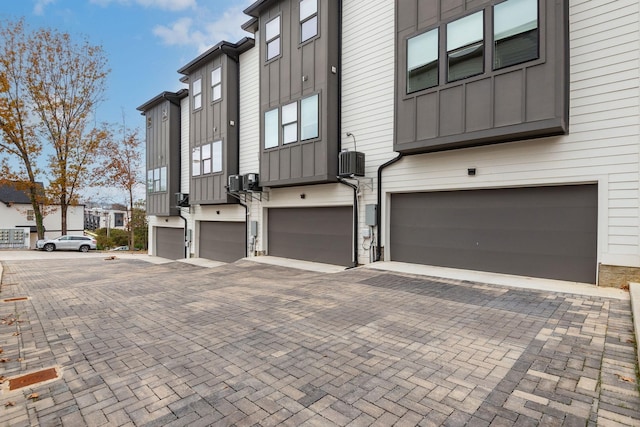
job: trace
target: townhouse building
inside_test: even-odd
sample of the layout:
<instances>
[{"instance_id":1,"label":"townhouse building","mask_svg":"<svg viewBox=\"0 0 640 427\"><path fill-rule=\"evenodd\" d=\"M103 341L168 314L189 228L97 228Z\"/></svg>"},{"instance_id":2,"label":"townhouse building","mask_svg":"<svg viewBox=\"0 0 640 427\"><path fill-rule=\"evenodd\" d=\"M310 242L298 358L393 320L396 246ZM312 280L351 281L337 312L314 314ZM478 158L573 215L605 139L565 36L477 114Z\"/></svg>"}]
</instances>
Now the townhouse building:
<instances>
[{"instance_id":1,"label":"townhouse building","mask_svg":"<svg viewBox=\"0 0 640 427\"><path fill-rule=\"evenodd\" d=\"M268 255L350 266L385 260L612 286L640 279L639 167L640 163L640 60L640 9L637 1L595 2L575 0L258 0L245 10L249 21L242 27L254 35L236 43L220 42L179 70L189 89L163 93L139 107L147 121L148 210L151 254L173 258L200 257L229 262L248 256Z\"/></svg>"}]
</instances>

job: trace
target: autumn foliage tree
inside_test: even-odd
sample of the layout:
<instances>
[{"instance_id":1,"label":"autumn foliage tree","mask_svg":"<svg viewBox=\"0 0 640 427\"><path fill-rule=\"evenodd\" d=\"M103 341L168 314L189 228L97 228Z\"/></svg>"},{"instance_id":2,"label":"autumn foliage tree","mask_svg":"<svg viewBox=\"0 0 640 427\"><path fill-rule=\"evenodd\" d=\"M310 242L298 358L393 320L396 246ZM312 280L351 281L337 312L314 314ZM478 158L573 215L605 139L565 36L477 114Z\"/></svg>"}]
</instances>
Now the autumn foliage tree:
<instances>
[{"instance_id":1,"label":"autumn foliage tree","mask_svg":"<svg viewBox=\"0 0 640 427\"><path fill-rule=\"evenodd\" d=\"M126 192L128 200L127 217L127 222L129 229L129 248L134 249L135 238L134 227L132 221L132 214L134 210L134 191L136 186L142 184L142 154L141 150L142 142L139 137L137 129L131 130L123 124L119 131L107 138L102 146L100 151L103 161L99 168L101 174L95 174L101 178L96 181L97 185L120 188Z\"/></svg>"},{"instance_id":2,"label":"autumn foliage tree","mask_svg":"<svg viewBox=\"0 0 640 427\"><path fill-rule=\"evenodd\" d=\"M36 224L38 238L44 238L43 213L41 206L45 203L43 189L37 182L40 171L37 166L38 158L42 152L42 144L38 137L37 126L32 116L32 112L29 101L30 97L25 78L29 70L27 54L29 47L29 41L24 29L23 20L15 23L0 26L0 153L3 157L0 162L0 184L5 185L10 184L29 195ZM11 164L8 159L14 160Z\"/></svg>"},{"instance_id":3,"label":"autumn foliage tree","mask_svg":"<svg viewBox=\"0 0 640 427\"><path fill-rule=\"evenodd\" d=\"M50 29L39 29L29 32L22 21L8 22L0 23L0 127L3 144L0 148L0 153L20 162L18 169L5 157L1 164L3 176L15 178L27 182L31 194L37 193L37 181L42 171L37 167L41 155L47 155L46 159L49 200L61 207L61 233L67 234L67 207L77 203L79 190L86 186L91 177L91 168L98 150L108 135L107 129L93 126L93 114L105 91L108 72L106 57L101 47L92 45L86 40L75 42L69 34ZM37 217L40 211L37 206L37 197L31 200ZM43 237L40 217L39 238Z\"/></svg>"}]
</instances>

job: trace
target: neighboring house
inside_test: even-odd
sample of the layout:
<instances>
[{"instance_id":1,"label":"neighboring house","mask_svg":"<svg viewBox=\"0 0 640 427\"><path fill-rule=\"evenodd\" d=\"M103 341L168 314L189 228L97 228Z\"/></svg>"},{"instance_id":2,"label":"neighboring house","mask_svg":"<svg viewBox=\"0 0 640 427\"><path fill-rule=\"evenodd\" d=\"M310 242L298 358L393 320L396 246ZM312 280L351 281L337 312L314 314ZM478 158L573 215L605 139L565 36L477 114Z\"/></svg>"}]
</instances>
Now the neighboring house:
<instances>
[{"instance_id":1,"label":"neighboring house","mask_svg":"<svg viewBox=\"0 0 640 427\"><path fill-rule=\"evenodd\" d=\"M256 36L236 43L221 42L181 69L190 90L162 94L139 107L147 119L147 166L149 179L150 253L175 258L194 256L225 261L265 254L348 266L386 260L616 286L640 279L640 182L639 69L640 14L635 1L597 3L568 0L389 1L385 0L258 0L244 11L251 19L242 27Z\"/></svg>"},{"instance_id":2,"label":"neighboring house","mask_svg":"<svg viewBox=\"0 0 640 427\"><path fill-rule=\"evenodd\" d=\"M84 226L85 230L95 231L100 228L102 228L126 230L128 226L128 221L129 215L128 211L124 210L101 208L89 208L85 207L84 214Z\"/></svg>"},{"instance_id":3,"label":"neighboring house","mask_svg":"<svg viewBox=\"0 0 640 427\"><path fill-rule=\"evenodd\" d=\"M34 248L37 240L37 232L34 212L28 194L10 185L0 185L0 248ZM45 238L53 238L61 235L61 212L58 206L47 206L42 208L45 214L43 221L45 232ZM68 206L67 219L68 234L83 235L83 217L84 205Z\"/></svg>"}]
</instances>

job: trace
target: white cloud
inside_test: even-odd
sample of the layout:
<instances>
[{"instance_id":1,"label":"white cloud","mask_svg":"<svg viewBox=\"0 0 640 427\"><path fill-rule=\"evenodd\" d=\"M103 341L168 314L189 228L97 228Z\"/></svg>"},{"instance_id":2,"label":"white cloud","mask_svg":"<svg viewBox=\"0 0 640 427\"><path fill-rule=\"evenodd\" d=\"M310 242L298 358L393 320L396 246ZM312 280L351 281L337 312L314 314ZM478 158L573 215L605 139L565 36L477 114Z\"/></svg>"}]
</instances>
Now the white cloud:
<instances>
[{"instance_id":1,"label":"white cloud","mask_svg":"<svg viewBox=\"0 0 640 427\"><path fill-rule=\"evenodd\" d=\"M195 9L197 5L196 0L90 0L91 3L103 6L107 6L112 3L116 3L126 5L136 4L148 8L153 8L171 11L179 11L189 9ZM50 0L38 0L41 1L52 1Z\"/></svg>"},{"instance_id":2,"label":"white cloud","mask_svg":"<svg viewBox=\"0 0 640 427\"><path fill-rule=\"evenodd\" d=\"M37 0L34 6L33 13L37 15L42 15L44 14L44 10L46 6L54 2L56 0Z\"/></svg>"},{"instance_id":3,"label":"white cloud","mask_svg":"<svg viewBox=\"0 0 640 427\"><path fill-rule=\"evenodd\" d=\"M230 7L220 15L214 16L212 21L211 12L205 9L199 10L195 20L188 17L180 18L167 26L157 25L153 30L153 34L160 38L165 45L194 46L199 52L203 52L221 41L237 42L240 38L250 35L240 28L250 18L241 11L253 1L244 1L241 5Z\"/></svg>"}]
</instances>

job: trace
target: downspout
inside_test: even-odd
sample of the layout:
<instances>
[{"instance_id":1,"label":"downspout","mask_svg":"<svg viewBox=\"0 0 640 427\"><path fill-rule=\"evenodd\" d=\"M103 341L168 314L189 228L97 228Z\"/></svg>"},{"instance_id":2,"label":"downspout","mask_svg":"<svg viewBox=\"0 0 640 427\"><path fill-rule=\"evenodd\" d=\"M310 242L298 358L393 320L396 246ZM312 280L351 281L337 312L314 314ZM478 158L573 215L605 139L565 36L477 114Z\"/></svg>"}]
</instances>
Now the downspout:
<instances>
[{"instance_id":1,"label":"downspout","mask_svg":"<svg viewBox=\"0 0 640 427\"><path fill-rule=\"evenodd\" d=\"M353 189L354 193L353 198L353 260L352 265L348 268L354 268L358 266L358 205L357 196L358 188L356 185L349 182L340 177L337 177L338 181L343 184L348 186Z\"/></svg>"},{"instance_id":2,"label":"downspout","mask_svg":"<svg viewBox=\"0 0 640 427\"><path fill-rule=\"evenodd\" d=\"M178 207L179 211L179 217L183 219L184 223L184 258L187 259L189 258L189 254L188 247L189 249L188 234L188 219L182 216L182 211L181 207Z\"/></svg>"},{"instance_id":3,"label":"downspout","mask_svg":"<svg viewBox=\"0 0 640 427\"><path fill-rule=\"evenodd\" d=\"M376 253L375 257L374 262L380 261L381 257L381 244L382 226L381 222L382 218L382 172L386 167L390 166L400 160L404 156L403 153L399 153L398 156L390 160L378 167L377 174L377 199L376 220L377 230Z\"/></svg>"}]
</instances>

